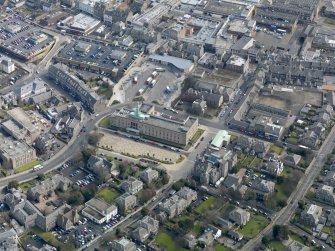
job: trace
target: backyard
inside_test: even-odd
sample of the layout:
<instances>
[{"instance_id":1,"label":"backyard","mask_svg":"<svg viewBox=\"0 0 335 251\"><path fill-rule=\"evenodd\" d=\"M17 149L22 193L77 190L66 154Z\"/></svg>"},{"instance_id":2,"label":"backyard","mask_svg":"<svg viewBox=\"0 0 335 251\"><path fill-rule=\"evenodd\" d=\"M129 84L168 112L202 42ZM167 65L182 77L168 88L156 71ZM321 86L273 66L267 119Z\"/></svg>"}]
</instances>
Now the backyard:
<instances>
[{"instance_id":1,"label":"backyard","mask_svg":"<svg viewBox=\"0 0 335 251\"><path fill-rule=\"evenodd\" d=\"M219 244L215 244L214 246L214 250L217 251L228 251L229 249L224 246L225 245Z\"/></svg>"},{"instance_id":2,"label":"backyard","mask_svg":"<svg viewBox=\"0 0 335 251\"><path fill-rule=\"evenodd\" d=\"M117 191L107 188L103 188L97 195L97 197L102 199L107 202L107 203L112 204L116 201L115 200L119 195Z\"/></svg>"},{"instance_id":3,"label":"backyard","mask_svg":"<svg viewBox=\"0 0 335 251\"><path fill-rule=\"evenodd\" d=\"M274 145L272 145L270 149L271 154L272 153L276 153L277 155L281 155L284 150L284 149L278 146Z\"/></svg>"},{"instance_id":4,"label":"backyard","mask_svg":"<svg viewBox=\"0 0 335 251\"><path fill-rule=\"evenodd\" d=\"M268 219L263 216L252 213L250 219L250 221L242 228L239 231L242 235L249 238L253 238L262 230L266 227L269 223Z\"/></svg>"},{"instance_id":5,"label":"backyard","mask_svg":"<svg viewBox=\"0 0 335 251\"><path fill-rule=\"evenodd\" d=\"M271 250L276 251L284 251L285 249L284 245L279 241L272 241L269 246L271 249Z\"/></svg>"},{"instance_id":6,"label":"backyard","mask_svg":"<svg viewBox=\"0 0 335 251\"><path fill-rule=\"evenodd\" d=\"M211 196L207 200L202 203L197 207L196 207L195 211L201 215L202 216L204 216L208 210L212 209L216 206L217 200L216 198Z\"/></svg>"},{"instance_id":7,"label":"backyard","mask_svg":"<svg viewBox=\"0 0 335 251\"><path fill-rule=\"evenodd\" d=\"M158 234L156 238L156 242L158 246L164 248L164 250L169 251L186 251L187 249L182 248L178 246L177 245L173 239L169 234L162 232Z\"/></svg>"}]
</instances>

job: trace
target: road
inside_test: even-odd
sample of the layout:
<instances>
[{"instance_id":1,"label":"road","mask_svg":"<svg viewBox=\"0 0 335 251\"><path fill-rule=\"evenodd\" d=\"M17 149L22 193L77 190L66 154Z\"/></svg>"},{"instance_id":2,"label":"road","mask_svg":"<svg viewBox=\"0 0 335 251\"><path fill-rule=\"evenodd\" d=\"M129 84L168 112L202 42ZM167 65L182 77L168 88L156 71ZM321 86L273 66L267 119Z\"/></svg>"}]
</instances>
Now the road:
<instances>
[{"instance_id":1,"label":"road","mask_svg":"<svg viewBox=\"0 0 335 251\"><path fill-rule=\"evenodd\" d=\"M20 182L26 181L35 178L39 174L48 172L58 167L68 159L72 157L81 149L85 142L86 135L95 128L95 124L102 118L107 115L119 108L125 104L118 104L107 109L98 116L88 120L86 124L84 124L86 128L86 132L83 132L80 137L74 136L72 140L62 149L50 159L44 162L44 168L36 172L25 172L18 174L13 175L0 179L0 187L7 186L10 181L16 180Z\"/></svg>"},{"instance_id":2,"label":"road","mask_svg":"<svg viewBox=\"0 0 335 251\"><path fill-rule=\"evenodd\" d=\"M294 213L298 206L298 201L302 199L308 191L312 184L319 174L323 167L325 161L327 157L327 155L331 153L334 146L335 136L335 127L333 127L331 131L319 150L317 157L314 158L307 169L304 175L300 180L295 189L287 201L288 205L280 211L277 214L273 221L262 231L254 238L245 245L242 250L250 251L255 249L257 245L261 242L262 237L268 234L272 231L274 225L282 225L287 224Z\"/></svg>"}]
</instances>

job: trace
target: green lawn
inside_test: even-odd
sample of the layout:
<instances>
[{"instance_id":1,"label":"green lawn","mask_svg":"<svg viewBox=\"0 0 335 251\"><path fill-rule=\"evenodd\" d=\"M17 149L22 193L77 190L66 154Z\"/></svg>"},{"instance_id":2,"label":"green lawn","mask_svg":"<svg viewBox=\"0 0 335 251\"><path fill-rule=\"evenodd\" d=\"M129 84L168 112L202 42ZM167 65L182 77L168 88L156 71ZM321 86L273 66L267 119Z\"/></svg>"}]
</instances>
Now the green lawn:
<instances>
[{"instance_id":1,"label":"green lawn","mask_svg":"<svg viewBox=\"0 0 335 251\"><path fill-rule=\"evenodd\" d=\"M289 234L289 237L294 240L302 244L304 244L304 240L298 235L294 233L291 232L291 234Z\"/></svg>"},{"instance_id":2,"label":"green lawn","mask_svg":"<svg viewBox=\"0 0 335 251\"><path fill-rule=\"evenodd\" d=\"M334 20L327 18L325 18L327 19L323 22L331 25L335 25L335 20Z\"/></svg>"},{"instance_id":3,"label":"green lawn","mask_svg":"<svg viewBox=\"0 0 335 251\"><path fill-rule=\"evenodd\" d=\"M244 159L246 156L244 153L240 152L237 154L237 159L240 161L244 160Z\"/></svg>"},{"instance_id":4,"label":"green lawn","mask_svg":"<svg viewBox=\"0 0 335 251\"><path fill-rule=\"evenodd\" d=\"M289 195L287 195L284 193L282 185L284 184L280 184L276 183L275 186L275 195L274 197L276 201L281 200L285 200L287 199Z\"/></svg>"},{"instance_id":5,"label":"green lawn","mask_svg":"<svg viewBox=\"0 0 335 251\"><path fill-rule=\"evenodd\" d=\"M309 166L306 166L307 164L305 160L303 159L305 158L301 158L298 164L298 166L303 167L301 168L306 168Z\"/></svg>"},{"instance_id":6,"label":"green lawn","mask_svg":"<svg viewBox=\"0 0 335 251\"><path fill-rule=\"evenodd\" d=\"M203 129L201 129L199 128L194 135L190 141L191 144L193 144L197 142L200 138L202 134L203 134L205 130Z\"/></svg>"},{"instance_id":7,"label":"green lawn","mask_svg":"<svg viewBox=\"0 0 335 251\"><path fill-rule=\"evenodd\" d=\"M261 164L262 160L258 158L256 158L252 161L251 166L251 167L256 168Z\"/></svg>"},{"instance_id":8,"label":"green lawn","mask_svg":"<svg viewBox=\"0 0 335 251\"><path fill-rule=\"evenodd\" d=\"M281 155L284 149L278 146L274 145L272 145L270 149L270 152L275 153L279 155Z\"/></svg>"},{"instance_id":9,"label":"green lawn","mask_svg":"<svg viewBox=\"0 0 335 251\"><path fill-rule=\"evenodd\" d=\"M97 195L97 197L102 199L106 201L106 202L110 204L114 203L115 199L120 195L114 190L112 190L108 188L103 188Z\"/></svg>"},{"instance_id":10,"label":"green lawn","mask_svg":"<svg viewBox=\"0 0 335 251\"><path fill-rule=\"evenodd\" d=\"M177 246L175 242L171 237L171 236L166 233L162 232L157 235L156 240L157 245L164 249L164 250L169 251L185 251L188 249L184 249Z\"/></svg>"},{"instance_id":11,"label":"green lawn","mask_svg":"<svg viewBox=\"0 0 335 251\"><path fill-rule=\"evenodd\" d=\"M269 246L270 246L271 250L276 251L284 251L285 249L284 245L280 242L278 241L272 241Z\"/></svg>"},{"instance_id":12,"label":"green lawn","mask_svg":"<svg viewBox=\"0 0 335 251\"><path fill-rule=\"evenodd\" d=\"M185 151L188 151L193 144L194 144L199 140L201 136L204 132L204 130L199 128L192 138L189 142L184 148Z\"/></svg>"},{"instance_id":13,"label":"green lawn","mask_svg":"<svg viewBox=\"0 0 335 251\"><path fill-rule=\"evenodd\" d=\"M101 120L100 121L98 125L100 126L98 127L109 128L109 126L110 116L107 116L105 117Z\"/></svg>"},{"instance_id":14,"label":"green lawn","mask_svg":"<svg viewBox=\"0 0 335 251\"><path fill-rule=\"evenodd\" d=\"M233 142L237 140L239 138L235 135L230 135L231 137L230 138L230 142Z\"/></svg>"},{"instance_id":15,"label":"green lawn","mask_svg":"<svg viewBox=\"0 0 335 251\"><path fill-rule=\"evenodd\" d=\"M265 217L260 215L252 214L251 217L250 221L241 229L239 231L242 235L249 238L253 238L262 230L269 224L269 222Z\"/></svg>"},{"instance_id":16,"label":"green lawn","mask_svg":"<svg viewBox=\"0 0 335 251\"><path fill-rule=\"evenodd\" d=\"M24 165L21 166L16 169L15 170L16 173L19 173L32 169L32 168L40 163L40 161L36 160L34 161L33 161Z\"/></svg>"},{"instance_id":17,"label":"green lawn","mask_svg":"<svg viewBox=\"0 0 335 251\"><path fill-rule=\"evenodd\" d=\"M283 172L279 175L282 176L286 178L288 177L291 171L289 167L285 166L284 167Z\"/></svg>"},{"instance_id":18,"label":"green lawn","mask_svg":"<svg viewBox=\"0 0 335 251\"><path fill-rule=\"evenodd\" d=\"M299 139L293 137L289 137L287 140L287 142L292 143L293 144L298 143Z\"/></svg>"},{"instance_id":19,"label":"green lawn","mask_svg":"<svg viewBox=\"0 0 335 251\"><path fill-rule=\"evenodd\" d=\"M250 155L246 155L248 156L242 161L242 165L246 167L249 167L254 159L255 157Z\"/></svg>"},{"instance_id":20,"label":"green lawn","mask_svg":"<svg viewBox=\"0 0 335 251\"><path fill-rule=\"evenodd\" d=\"M201 232L201 227L199 223L200 222L195 222L191 230L194 234L199 235Z\"/></svg>"},{"instance_id":21,"label":"green lawn","mask_svg":"<svg viewBox=\"0 0 335 251\"><path fill-rule=\"evenodd\" d=\"M19 186L23 191L27 191L30 187L34 186L35 182L33 179L32 181L24 182L25 183L20 183Z\"/></svg>"},{"instance_id":22,"label":"green lawn","mask_svg":"<svg viewBox=\"0 0 335 251\"><path fill-rule=\"evenodd\" d=\"M208 198L209 199L203 202L197 207L196 207L195 211L201 215L204 216L206 212L212 208L213 207L214 207L217 201L215 200L218 200L214 197L212 196Z\"/></svg>"},{"instance_id":23,"label":"green lawn","mask_svg":"<svg viewBox=\"0 0 335 251\"><path fill-rule=\"evenodd\" d=\"M333 231L332 227L326 226L324 226L322 231L326 233L331 234Z\"/></svg>"},{"instance_id":24,"label":"green lawn","mask_svg":"<svg viewBox=\"0 0 335 251\"><path fill-rule=\"evenodd\" d=\"M228 249L223 245L218 243L214 245L214 250L217 251L227 251Z\"/></svg>"}]
</instances>

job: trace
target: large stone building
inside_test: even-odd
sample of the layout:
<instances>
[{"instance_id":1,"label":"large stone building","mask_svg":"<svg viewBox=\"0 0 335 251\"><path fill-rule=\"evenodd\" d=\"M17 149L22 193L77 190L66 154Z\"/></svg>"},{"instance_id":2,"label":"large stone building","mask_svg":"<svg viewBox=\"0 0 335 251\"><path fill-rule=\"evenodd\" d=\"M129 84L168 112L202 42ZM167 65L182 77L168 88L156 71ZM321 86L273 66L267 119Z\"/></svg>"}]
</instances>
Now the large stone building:
<instances>
[{"instance_id":1,"label":"large stone building","mask_svg":"<svg viewBox=\"0 0 335 251\"><path fill-rule=\"evenodd\" d=\"M1 124L3 130L7 132L10 135L17 140L22 140L26 142L27 144L31 145L33 142L38 136L40 132L38 128L32 122L29 116L19 107L18 107L8 111L7 114L10 118Z\"/></svg>"},{"instance_id":2,"label":"large stone building","mask_svg":"<svg viewBox=\"0 0 335 251\"><path fill-rule=\"evenodd\" d=\"M197 131L198 127L198 119L188 116L181 116L170 111L149 105L144 105L142 106L138 105L132 112L131 109L124 108L112 114L110 122L110 126L113 128L125 130L150 139L164 143L181 147L185 146L192 138Z\"/></svg>"},{"instance_id":3,"label":"large stone building","mask_svg":"<svg viewBox=\"0 0 335 251\"><path fill-rule=\"evenodd\" d=\"M159 206L159 210L165 214L170 219L176 216L176 215L180 215L191 203L197 199L197 193L193 190L187 187L183 187L183 188L179 190L176 194L171 197L167 199L161 204Z\"/></svg>"},{"instance_id":4,"label":"large stone building","mask_svg":"<svg viewBox=\"0 0 335 251\"><path fill-rule=\"evenodd\" d=\"M137 203L137 199L136 196L132 195L128 193L124 193L116 199L116 203L118 207L119 211L123 212L121 213L126 213L130 210L135 207Z\"/></svg>"},{"instance_id":5,"label":"large stone building","mask_svg":"<svg viewBox=\"0 0 335 251\"><path fill-rule=\"evenodd\" d=\"M319 222L319 220L322 215L322 207L321 207L317 205L311 204L301 213L301 220L304 224L312 226L316 226Z\"/></svg>"},{"instance_id":6,"label":"large stone building","mask_svg":"<svg viewBox=\"0 0 335 251\"><path fill-rule=\"evenodd\" d=\"M136 224L136 228L132 233L132 237L136 240L140 241L141 242L145 242L150 236L151 235L156 235L159 229L159 222L153 218L149 216L146 216Z\"/></svg>"},{"instance_id":7,"label":"large stone building","mask_svg":"<svg viewBox=\"0 0 335 251\"><path fill-rule=\"evenodd\" d=\"M6 137L2 134L0 134L0 157L2 166L7 168L8 169L15 169L34 160L36 160L36 153L35 149L30 146L23 141L17 141L10 137Z\"/></svg>"},{"instance_id":8,"label":"large stone building","mask_svg":"<svg viewBox=\"0 0 335 251\"><path fill-rule=\"evenodd\" d=\"M95 112L98 108L99 104L101 105L101 101L100 97L80 80L76 77L69 73L67 66L61 64L57 64L49 67L48 73L50 78L54 80L58 84L65 90L67 91L82 103L83 107L91 112Z\"/></svg>"},{"instance_id":9,"label":"large stone building","mask_svg":"<svg viewBox=\"0 0 335 251\"><path fill-rule=\"evenodd\" d=\"M235 223L241 226L243 226L247 224L250 219L250 213L248 211L244 210L243 209L238 207L229 213L229 219Z\"/></svg>"},{"instance_id":10,"label":"large stone building","mask_svg":"<svg viewBox=\"0 0 335 251\"><path fill-rule=\"evenodd\" d=\"M59 174L57 174L45 180L40 182L33 187L30 188L27 192L28 199L39 202L43 201L43 197L50 196L53 194L56 189L58 189L62 191L66 191L72 182L67 178Z\"/></svg>"},{"instance_id":11,"label":"large stone building","mask_svg":"<svg viewBox=\"0 0 335 251\"><path fill-rule=\"evenodd\" d=\"M69 205L65 203L58 207L52 206L52 210L47 210L41 211L33 204L27 200L25 195L21 193L16 191L17 192L6 194L4 202L7 204L10 210L10 215L28 230L31 227L37 226L44 231L49 231L57 225L57 220L59 215L63 215L71 209Z\"/></svg>"},{"instance_id":12,"label":"large stone building","mask_svg":"<svg viewBox=\"0 0 335 251\"><path fill-rule=\"evenodd\" d=\"M111 244L112 250L119 251L136 251L136 245L132 242L125 238L123 238L119 240L114 240Z\"/></svg>"},{"instance_id":13,"label":"large stone building","mask_svg":"<svg viewBox=\"0 0 335 251\"><path fill-rule=\"evenodd\" d=\"M143 189L143 182L138 180L137 179L133 177L129 177L128 180L124 181L121 185L121 189L127 193L132 194L136 194Z\"/></svg>"}]
</instances>

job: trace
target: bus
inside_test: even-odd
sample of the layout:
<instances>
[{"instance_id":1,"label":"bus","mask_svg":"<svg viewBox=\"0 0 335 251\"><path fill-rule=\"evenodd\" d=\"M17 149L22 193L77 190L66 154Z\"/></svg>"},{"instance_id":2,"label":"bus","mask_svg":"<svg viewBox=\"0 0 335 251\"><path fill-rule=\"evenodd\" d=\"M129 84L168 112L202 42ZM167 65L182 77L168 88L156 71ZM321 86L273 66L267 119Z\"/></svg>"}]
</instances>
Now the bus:
<instances>
[{"instance_id":1,"label":"bus","mask_svg":"<svg viewBox=\"0 0 335 251\"><path fill-rule=\"evenodd\" d=\"M288 32L284 29L277 29L276 31L278 32L276 33L285 34Z\"/></svg>"},{"instance_id":2,"label":"bus","mask_svg":"<svg viewBox=\"0 0 335 251\"><path fill-rule=\"evenodd\" d=\"M156 68L155 67L155 71L160 72L165 72L165 69L160 67Z\"/></svg>"},{"instance_id":3,"label":"bus","mask_svg":"<svg viewBox=\"0 0 335 251\"><path fill-rule=\"evenodd\" d=\"M43 165L41 164L37 164L39 165L34 166L32 170L33 172L37 171L41 169L43 169Z\"/></svg>"}]
</instances>

